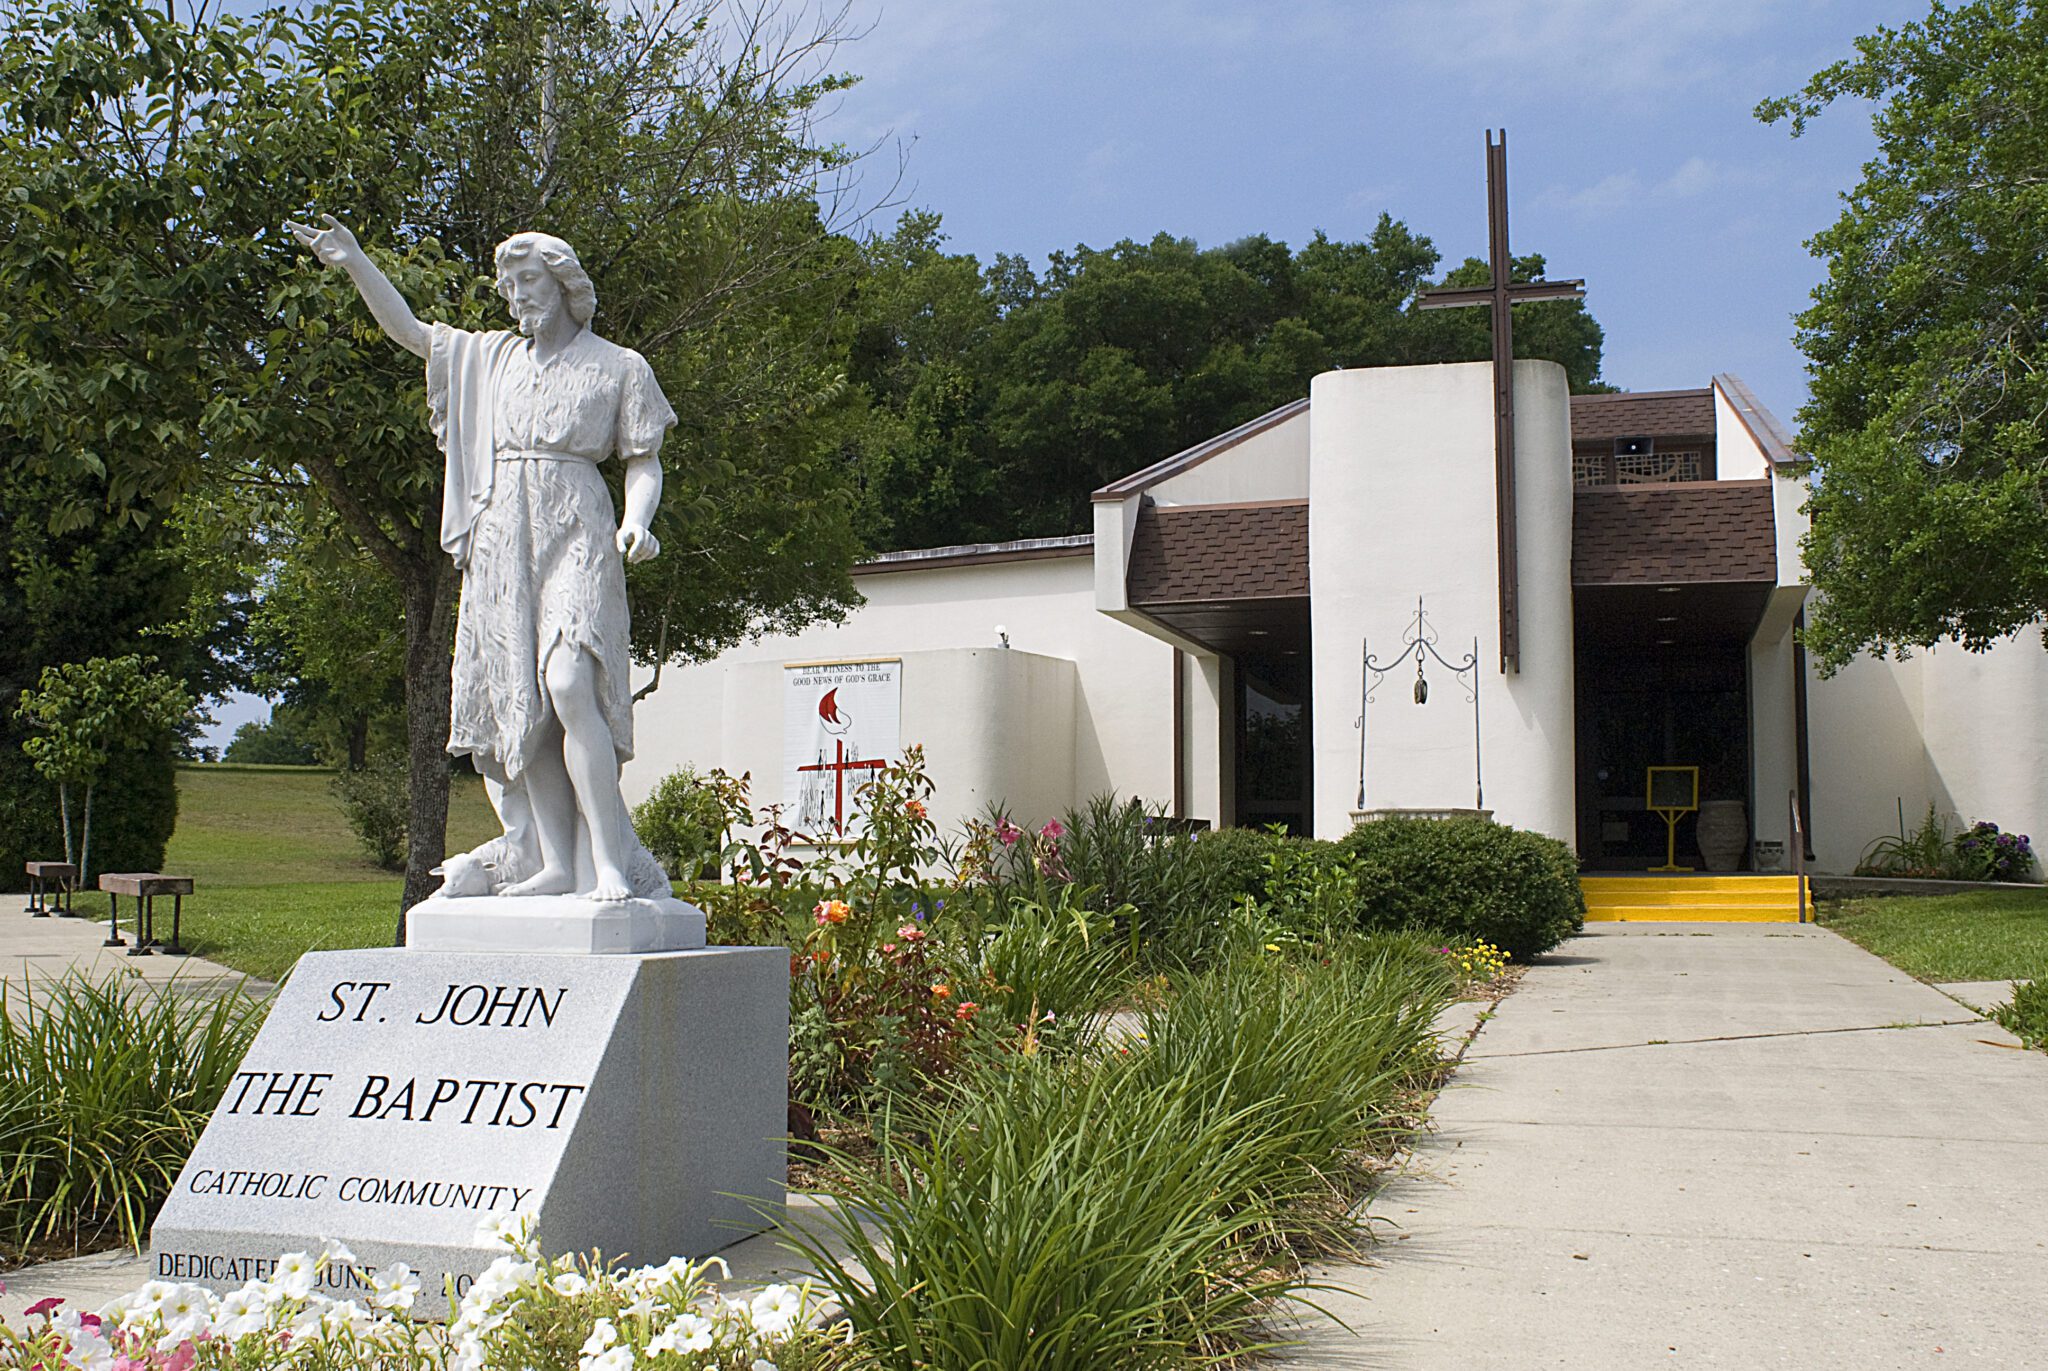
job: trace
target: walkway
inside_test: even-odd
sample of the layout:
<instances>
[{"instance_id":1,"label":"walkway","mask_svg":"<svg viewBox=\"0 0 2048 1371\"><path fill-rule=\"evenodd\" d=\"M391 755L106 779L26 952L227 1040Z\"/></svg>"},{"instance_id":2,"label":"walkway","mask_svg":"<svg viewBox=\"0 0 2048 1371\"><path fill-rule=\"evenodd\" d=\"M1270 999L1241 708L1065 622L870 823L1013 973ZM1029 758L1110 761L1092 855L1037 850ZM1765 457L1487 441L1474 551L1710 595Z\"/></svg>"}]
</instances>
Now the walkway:
<instances>
[{"instance_id":1,"label":"walkway","mask_svg":"<svg viewBox=\"0 0 2048 1371\"><path fill-rule=\"evenodd\" d=\"M131 975L150 985L174 981L181 990L196 994L210 994L239 987L253 994L266 994L275 987L197 957L152 955L133 957L125 955L134 942L132 901L122 901L122 935L128 947L106 948L108 896L95 893L77 895L78 917L33 917L21 912L25 895L0 893L0 978L11 1001L17 1002L23 988L52 981L73 970L97 982L113 975ZM164 940L169 938L170 901L159 896L157 932Z\"/></svg>"},{"instance_id":2,"label":"walkway","mask_svg":"<svg viewBox=\"0 0 2048 1371\"><path fill-rule=\"evenodd\" d=\"M1354 1332L1318 1322L1288 1365L1321 1368L1625 1371L1654 1366L1761 1368L2025 1367L2046 1365L2048 1262L2048 1061L1950 998L1815 925L1602 925L1535 966L1473 1042L1409 1175L1381 1194L1371 1212L1392 1225L1374 1268L1328 1273L1370 1297L1324 1301Z\"/></svg>"}]
</instances>

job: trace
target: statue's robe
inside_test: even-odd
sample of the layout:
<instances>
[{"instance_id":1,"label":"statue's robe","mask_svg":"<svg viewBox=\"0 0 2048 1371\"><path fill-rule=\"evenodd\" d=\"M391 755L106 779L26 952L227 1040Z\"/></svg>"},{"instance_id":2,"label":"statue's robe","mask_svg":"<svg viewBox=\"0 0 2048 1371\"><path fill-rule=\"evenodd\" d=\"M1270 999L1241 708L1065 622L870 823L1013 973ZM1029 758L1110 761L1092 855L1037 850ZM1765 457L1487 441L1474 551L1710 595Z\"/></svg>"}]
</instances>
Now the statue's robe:
<instances>
[{"instance_id":1,"label":"statue's robe","mask_svg":"<svg viewBox=\"0 0 2048 1371\"><path fill-rule=\"evenodd\" d=\"M463 573L454 658L449 753L470 756L484 776L515 793L553 718L543 680L549 659L558 650L587 650L597 666L599 704L621 763L632 755L628 604L613 504L598 465L607 458L655 455L675 417L643 357L585 331L546 363L536 359L531 339L508 331L472 332L435 324L426 366L433 430L446 456L441 541Z\"/></svg>"}]
</instances>

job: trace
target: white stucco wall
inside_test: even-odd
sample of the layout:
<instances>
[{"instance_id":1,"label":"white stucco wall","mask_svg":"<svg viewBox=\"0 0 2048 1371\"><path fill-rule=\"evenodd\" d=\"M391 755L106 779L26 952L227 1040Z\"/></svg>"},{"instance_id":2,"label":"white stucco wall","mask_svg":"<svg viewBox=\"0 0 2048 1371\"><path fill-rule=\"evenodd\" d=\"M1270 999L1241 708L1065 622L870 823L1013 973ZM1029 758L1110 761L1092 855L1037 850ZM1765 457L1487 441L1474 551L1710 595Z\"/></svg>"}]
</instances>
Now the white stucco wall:
<instances>
[{"instance_id":1,"label":"white stucco wall","mask_svg":"<svg viewBox=\"0 0 2048 1371\"><path fill-rule=\"evenodd\" d=\"M1715 414L1716 474L1718 480L1759 479L1769 474L1772 465L1750 432L1743 418L1717 383L1713 388Z\"/></svg>"},{"instance_id":2,"label":"white stucco wall","mask_svg":"<svg viewBox=\"0 0 2048 1371\"><path fill-rule=\"evenodd\" d=\"M1307 498L1309 490L1309 416L1306 411L1244 439L1196 466L1152 484L1147 491L1161 505L1225 503Z\"/></svg>"},{"instance_id":3,"label":"white stucco wall","mask_svg":"<svg viewBox=\"0 0 2048 1371\"><path fill-rule=\"evenodd\" d=\"M1310 514L1316 826L1319 836L1341 836L1356 802L1362 636L1382 661L1398 654L1418 596L1424 596L1445 657L1460 660L1478 638L1486 803L1500 820L1574 842L1574 679L1570 568L1571 506L1568 395L1564 371L1553 362L1516 362L1516 436L1522 654L1520 674L1504 677L1499 669L1492 375L1487 363L1330 372L1315 378L1311 389ZM1472 713L1455 681L1431 662L1431 702L1420 709L1411 702L1412 667L1384 682L1370 711L1366 796L1369 808L1471 806L1473 799Z\"/></svg>"},{"instance_id":4,"label":"white stucco wall","mask_svg":"<svg viewBox=\"0 0 2048 1371\"><path fill-rule=\"evenodd\" d=\"M1872 839L1897 832L1901 803L1908 829L1918 827L1929 804L1961 825L1984 819L2048 842L2048 719L2041 706L2048 697L2048 653L2042 650L2041 629L2035 626L1981 654L1945 642L1904 662L1859 658L1832 678L1812 680L1808 689L1817 864L1825 871L1849 871Z\"/></svg>"},{"instance_id":5,"label":"white stucco wall","mask_svg":"<svg viewBox=\"0 0 2048 1371\"><path fill-rule=\"evenodd\" d=\"M661 776L684 764L753 772L756 803L780 800L784 663L891 656L904 659L902 740L924 744L935 782L934 816L945 828L979 814L992 799L1008 803L1020 819L1041 820L1104 790L1169 804L1172 790L1172 647L1095 611L1092 559L1086 555L858 575L857 584L867 601L842 623L759 640L705 664L665 671L660 688L636 708L637 756L625 769L623 784L629 803L644 797ZM1218 726L1214 694L1195 688L1185 697L1190 737L1215 738ZM1013 647L1006 653L995 646L997 624L1006 627Z\"/></svg>"}]
</instances>

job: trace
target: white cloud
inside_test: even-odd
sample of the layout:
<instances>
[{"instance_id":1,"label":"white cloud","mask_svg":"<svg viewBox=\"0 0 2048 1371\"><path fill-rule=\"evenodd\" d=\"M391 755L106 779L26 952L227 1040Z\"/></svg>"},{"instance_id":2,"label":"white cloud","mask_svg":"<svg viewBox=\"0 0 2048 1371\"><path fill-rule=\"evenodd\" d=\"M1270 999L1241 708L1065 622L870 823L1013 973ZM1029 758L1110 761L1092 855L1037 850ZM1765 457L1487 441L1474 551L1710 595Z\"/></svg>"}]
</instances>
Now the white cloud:
<instances>
[{"instance_id":1,"label":"white cloud","mask_svg":"<svg viewBox=\"0 0 2048 1371\"><path fill-rule=\"evenodd\" d=\"M1576 189L1552 184L1537 195L1534 203L1541 207L1561 210L1581 218L1600 218L1633 208L1666 207L1679 201L1733 197L1738 192L1752 191L1770 184L1775 175L1774 169L1761 164L1737 166L1694 155L1663 176L1647 178L1632 169L1611 173L1591 184Z\"/></svg>"},{"instance_id":2,"label":"white cloud","mask_svg":"<svg viewBox=\"0 0 2048 1371\"><path fill-rule=\"evenodd\" d=\"M1754 32L1782 13L1783 5L1767 0L1477 0L1397 0L1383 12L1387 31L1415 60L1490 87L1553 87L1566 83L1614 91L1664 89L1695 85L1719 76L1732 39Z\"/></svg>"}]
</instances>

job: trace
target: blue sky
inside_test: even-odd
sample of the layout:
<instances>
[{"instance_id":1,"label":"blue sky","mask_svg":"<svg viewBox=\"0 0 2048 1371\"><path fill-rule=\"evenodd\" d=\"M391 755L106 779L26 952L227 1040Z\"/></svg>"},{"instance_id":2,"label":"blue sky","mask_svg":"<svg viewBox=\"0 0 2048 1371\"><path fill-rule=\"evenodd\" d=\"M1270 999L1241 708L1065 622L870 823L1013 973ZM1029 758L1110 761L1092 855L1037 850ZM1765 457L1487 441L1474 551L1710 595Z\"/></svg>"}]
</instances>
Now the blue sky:
<instances>
[{"instance_id":1,"label":"blue sky","mask_svg":"<svg viewBox=\"0 0 2048 1371\"><path fill-rule=\"evenodd\" d=\"M1834 217L1873 145L1866 108L1838 106L1797 139L1752 117L1759 99L1796 90L1813 72L1851 53L1855 36L1924 15L1927 0L1184 0L850 0L835 66L862 78L823 115L823 136L877 150L865 169L867 196L878 197L903 167L897 198L941 214L953 249L987 259L1171 233L1214 246L1258 232L1297 245L1319 228L1334 238L1363 238L1383 209L1432 239L1449 262L1485 253L1483 131L1510 130L1511 237L1518 252L1544 252L1552 277L1584 277L1588 306L1606 329L1605 379L1632 391L1702 386L1718 371L1740 374L1790 426L1806 392L1791 321L1822 272L1803 244ZM265 708L244 696L217 710L216 742Z\"/></svg>"},{"instance_id":2,"label":"blue sky","mask_svg":"<svg viewBox=\"0 0 2048 1371\"><path fill-rule=\"evenodd\" d=\"M1924 15L1927 0L1357 0L1076 2L1072 0L852 0L847 18L864 35L839 49L839 66L864 78L827 118L824 131L851 144L898 139L908 147L902 195L942 214L953 248L986 258L1171 233L1211 246L1259 232L1297 245L1318 228L1336 238L1363 238L1383 209L1432 239L1450 261L1485 253L1483 130L1504 125L1510 132L1511 235L1517 251L1545 253L1551 276L1586 278L1589 306L1607 331L1605 376L1628 390L1701 386L1719 370L1740 374L1789 425L1806 392L1791 320L1821 272L1803 243L1830 221L1872 147L1867 108L1838 107L1797 140L1751 115L1760 98L1792 91L1874 27ZM895 169L888 148L873 160L870 189Z\"/></svg>"}]
</instances>

